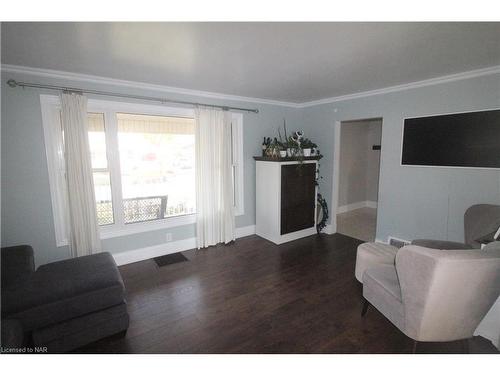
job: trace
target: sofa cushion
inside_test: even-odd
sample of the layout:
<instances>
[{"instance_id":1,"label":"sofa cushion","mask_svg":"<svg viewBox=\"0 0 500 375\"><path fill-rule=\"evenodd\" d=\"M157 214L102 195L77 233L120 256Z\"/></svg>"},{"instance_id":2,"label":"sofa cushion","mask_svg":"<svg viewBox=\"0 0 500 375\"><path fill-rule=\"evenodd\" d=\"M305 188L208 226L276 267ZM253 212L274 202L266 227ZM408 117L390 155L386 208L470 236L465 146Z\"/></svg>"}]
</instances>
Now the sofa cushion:
<instances>
[{"instance_id":1,"label":"sofa cushion","mask_svg":"<svg viewBox=\"0 0 500 375\"><path fill-rule=\"evenodd\" d=\"M24 331L22 325L20 321L16 319L1 319L1 342L2 348L10 348L12 349L17 348L21 348L25 345L24 338ZM12 352L15 353L15 351Z\"/></svg>"},{"instance_id":2,"label":"sofa cushion","mask_svg":"<svg viewBox=\"0 0 500 375\"><path fill-rule=\"evenodd\" d=\"M1 249L1 284L3 288L22 282L25 278L29 277L34 271L34 255L32 247L28 245L21 245L17 246L7 247Z\"/></svg>"},{"instance_id":3,"label":"sofa cushion","mask_svg":"<svg viewBox=\"0 0 500 375\"><path fill-rule=\"evenodd\" d=\"M46 327L33 331L32 337L34 346L47 347L49 353L60 352L64 352L127 329L129 324L129 318L125 302L109 308L60 323Z\"/></svg>"},{"instance_id":4,"label":"sofa cushion","mask_svg":"<svg viewBox=\"0 0 500 375\"><path fill-rule=\"evenodd\" d=\"M5 310L8 316L21 320L25 331L46 326L116 305L124 302L124 287L122 279L115 262L109 253L102 253L56 262L41 266L37 271L18 288L14 289L7 289L2 295L7 294L7 306Z\"/></svg>"}]
</instances>

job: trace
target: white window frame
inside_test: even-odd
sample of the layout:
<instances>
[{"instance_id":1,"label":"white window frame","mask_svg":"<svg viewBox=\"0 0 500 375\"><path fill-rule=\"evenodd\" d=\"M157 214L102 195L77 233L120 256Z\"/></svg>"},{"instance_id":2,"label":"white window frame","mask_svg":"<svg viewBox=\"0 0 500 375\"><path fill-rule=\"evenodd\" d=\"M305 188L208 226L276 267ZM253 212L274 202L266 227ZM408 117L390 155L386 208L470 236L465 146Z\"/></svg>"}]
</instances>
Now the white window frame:
<instances>
[{"instance_id":1,"label":"white window frame","mask_svg":"<svg viewBox=\"0 0 500 375\"><path fill-rule=\"evenodd\" d=\"M117 237L192 224L196 222L196 214L181 215L152 221L124 224L123 210L117 208L122 200L121 177L118 148L116 112L136 114L172 116L194 118L194 109L178 107L89 99L87 107L88 112L103 113L105 121L106 147L111 186L113 204L114 224L100 226L100 235L101 239ZM40 99L47 161L56 241L57 247L68 245L68 228L66 183L65 178L64 153L59 115L61 108L59 96L41 94ZM243 117L241 113L232 113L233 149L233 172L235 176L235 215L244 215L243 152Z\"/></svg>"},{"instance_id":2,"label":"white window frame","mask_svg":"<svg viewBox=\"0 0 500 375\"><path fill-rule=\"evenodd\" d=\"M235 199L234 205L235 211L235 216L239 216L244 214L244 188L243 147L243 113L232 113L232 139L233 161L232 159L233 172L235 176L234 180L235 182L234 187L235 191L234 195Z\"/></svg>"}]
</instances>

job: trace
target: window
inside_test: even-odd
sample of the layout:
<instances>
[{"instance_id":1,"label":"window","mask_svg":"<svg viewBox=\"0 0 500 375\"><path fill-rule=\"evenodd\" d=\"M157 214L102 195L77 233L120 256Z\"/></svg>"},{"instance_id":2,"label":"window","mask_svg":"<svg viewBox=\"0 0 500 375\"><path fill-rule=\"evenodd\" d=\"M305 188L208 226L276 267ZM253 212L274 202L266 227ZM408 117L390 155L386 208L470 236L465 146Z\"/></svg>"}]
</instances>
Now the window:
<instances>
[{"instance_id":1,"label":"window","mask_svg":"<svg viewBox=\"0 0 500 375\"><path fill-rule=\"evenodd\" d=\"M195 152L194 111L190 109L94 100L88 100L88 131L98 222L101 228L101 237L106 238L194 223L195 203ZM41 95L42 113L57 245L67 245L67 205L64 162L64 151L61 127L59 98L55 96ZM232 132L233 138L232 153L235 213L240 216L243 212L242 114L233 114Z\"/></svg>"},{"instance_id":2,"label":"window","mask_svg":"<svg viewBox=\"0 0 500 375\"><path fill-rule=\"evenodd\" d=\"M195 150L194 119L190 118L158 116L117 113L118 131L118 143L120 159L123 203L124 203L124 222L129 223L146 221L181 215L191 214L195 212Z\"/></svg>"},{"instance_id":3,"label":"window","mask_svg":"<svg viewBox=\"0 0 500 375\"><path fill-rule=\"evenodd\" d=\"M104 114L102 113L89 113L88 120L88 129L91 160L96 201L97 215L99 225L105 225L114 224L114 218L112 198L110 173L108 168L106 144Z\"/></svg>"}]
</instances>

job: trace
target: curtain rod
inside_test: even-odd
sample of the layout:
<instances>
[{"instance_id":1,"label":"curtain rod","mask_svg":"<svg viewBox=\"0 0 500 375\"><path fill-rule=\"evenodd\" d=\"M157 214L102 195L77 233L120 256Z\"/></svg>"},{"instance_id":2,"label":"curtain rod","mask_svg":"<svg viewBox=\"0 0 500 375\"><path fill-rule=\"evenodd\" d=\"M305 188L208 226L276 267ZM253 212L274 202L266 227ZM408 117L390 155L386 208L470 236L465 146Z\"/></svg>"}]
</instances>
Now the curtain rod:
<instances>
[{"instance_id":1,"label":"curtain rod","mask_svg":"<svg viewBox=\"0 0 500 375\"><path fill-rule=\"evenodd\" d=\"M45 89L63 91L75 92L92 94L96 95L111 96L117 97L159 102L163 104L168 103L183 104L188 105L201 106L213 108L218 108L224 110L231 110L244 111L254 113L259 113L258 109L243 108L237 107L208 104L202 103L161 98L145 96L140 96L116 93L103 91L83 89L79 88L58 86L24 82L20 82L10 78L7 83L11 88L20 87L42 88Z\"/></svg>"}]
</instances>

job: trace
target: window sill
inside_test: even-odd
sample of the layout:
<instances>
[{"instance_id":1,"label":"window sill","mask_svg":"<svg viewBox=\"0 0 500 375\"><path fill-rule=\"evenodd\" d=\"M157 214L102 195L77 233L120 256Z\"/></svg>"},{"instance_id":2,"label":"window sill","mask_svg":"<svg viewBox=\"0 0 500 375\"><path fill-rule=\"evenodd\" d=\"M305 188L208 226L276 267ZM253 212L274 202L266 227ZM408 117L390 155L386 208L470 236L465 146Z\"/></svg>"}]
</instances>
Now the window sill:
<instances>
[{"instance_id":1,"label":"window sill","mask_svg":"<svg viewBox=\"0 0 500 375\"><path fill-rule=\"evenodd\" d=\"M196 214L189 214L155 221L127 224L122 227L116 227L100 228L100 239L106 239L113 238L159 230L187 225L196 223ZM68 242L66 239L57 243L57 247L68 246ZM240 216L244 214L244 212L237 210L234 216Z\"/></svg>"},{"instance_id":2,"label":"window sill","mask_svg":"<svg viewBox=\"0 0 500 375\"><path fill-rule=\"evenodd\" d=\"M188 214L186 215L172 217L165 219L139 223L127 224L119 228L101 228L100 233L100 239L106 239L130 235L176 227L192 224L196 224L196 214ZM240 216L245 213L237 209L234 216Z\"/></svg>"},{"instance_id":3,"label":"window sill","mask_svg":"<svg viewBox=\"0 0 500 375\"><path fill-rule=\"evenodd\" d=\"M196 222L196 214L189 214L155 221L127 224L118 228L101 228L100 239L106 239L124 236L146 232L165 229L175 227L192 224Z\"/></svg>"}]
</instances>

